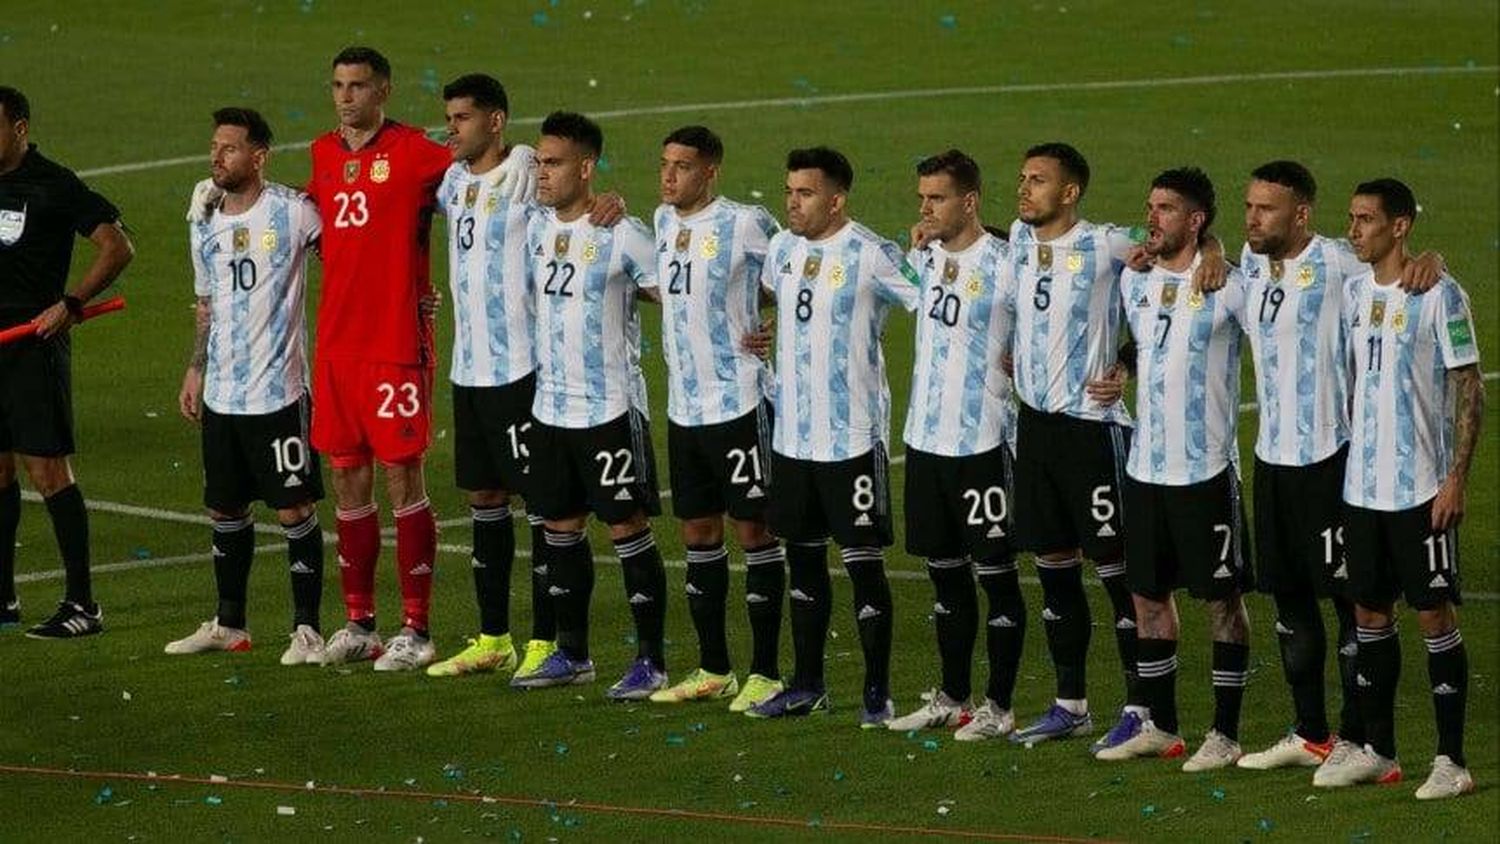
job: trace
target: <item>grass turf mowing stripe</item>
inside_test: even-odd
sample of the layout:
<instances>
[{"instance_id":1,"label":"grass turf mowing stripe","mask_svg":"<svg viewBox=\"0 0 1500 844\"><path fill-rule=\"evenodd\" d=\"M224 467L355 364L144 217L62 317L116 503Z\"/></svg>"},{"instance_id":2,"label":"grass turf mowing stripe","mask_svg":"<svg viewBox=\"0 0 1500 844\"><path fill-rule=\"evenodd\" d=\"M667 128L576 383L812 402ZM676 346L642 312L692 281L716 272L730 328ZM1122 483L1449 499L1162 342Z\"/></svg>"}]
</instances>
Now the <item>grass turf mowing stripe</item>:
<instances>
[{"instance_id":1,"label":"grass turf mowing stripe","mask_svg":"<svg viewBox=\"0 0 1500 844\"><path fill-rule=\"evenodd\" d=\"M591 112L595 120L685 113L869 102L940 97L1069 92L1090 92L1188 86L1206 86L1250 82L1307 81L1389 77L1410 77L1486 73L1500 70L1496 65L1458 66L1384 67L1264 72L1118 80L1046 83L1028 83L862 92L634 107ZM205 157L200 154L105 166L77 171L79 178L87 178L202 163ZM294 151L309 148L311 140L273 145L272 151ZM509 125L539 125L543 117L525 117L509 121ZM443 127L424 127L429 131L440 131Z\"/></svg>"},{"instance_id":2,"label":"grass turf mowing stripe","mask_svg":"<svg viewBox=\"0 0 1500 844\"><path fill-rule=\"evenodd\" d=\"M24 776L94 780L142 781L160 785L182 784L290 793L415 800L432 800L560 809L595 813L686 820L712 821L746 825L804 829L814 825L806 820L775 816L758 816L641 806L630 806L579 801L564 803L546 799L458 792L403 791L330 785L311 785L268 781L120 772L89 771L0 764L0 773ZM1107 841L1106 839L991 832L961 829L943 829L823 820L816 824L818 830L864 832L895 836L917 836L974 840L1044 842L1048 844L1081 844Z\"/></svg>"}]
</instances>

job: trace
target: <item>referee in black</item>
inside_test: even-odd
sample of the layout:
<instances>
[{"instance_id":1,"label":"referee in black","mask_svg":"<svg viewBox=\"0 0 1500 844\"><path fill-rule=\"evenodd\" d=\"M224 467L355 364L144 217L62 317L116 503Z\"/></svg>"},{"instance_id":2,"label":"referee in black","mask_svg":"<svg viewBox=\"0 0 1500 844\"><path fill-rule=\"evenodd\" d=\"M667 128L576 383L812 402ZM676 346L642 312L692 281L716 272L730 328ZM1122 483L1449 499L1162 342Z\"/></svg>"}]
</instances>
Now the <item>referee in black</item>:
<instances>
[{"instance_id":1,"label":"referee in black","mask_svg":"<svg viewBox=\"0 0 1500 844\"><path fill-rule=\"evenodd\" d=\"M0 85L0 330L30 321L38 328L35 337L0 347L0 627L20 624L20 609L14 588L15 540L20 514L20 492L16 477L17 455L36 491L44 498L66 571L66 593L55 614L26 631L33 638L72 638L102 632L102 614L90 591L88 517L68 459L74 451L69 329L81 316L83 304L109 286L133 257L133 248L119 221L120 213L108 200L88 189L74 173L44 157L29 140L30 108L25 95L13 88ZM97 250L94 259L72 293L65 292L76 234L88 238Z\"/></svg>"}]
</instances>

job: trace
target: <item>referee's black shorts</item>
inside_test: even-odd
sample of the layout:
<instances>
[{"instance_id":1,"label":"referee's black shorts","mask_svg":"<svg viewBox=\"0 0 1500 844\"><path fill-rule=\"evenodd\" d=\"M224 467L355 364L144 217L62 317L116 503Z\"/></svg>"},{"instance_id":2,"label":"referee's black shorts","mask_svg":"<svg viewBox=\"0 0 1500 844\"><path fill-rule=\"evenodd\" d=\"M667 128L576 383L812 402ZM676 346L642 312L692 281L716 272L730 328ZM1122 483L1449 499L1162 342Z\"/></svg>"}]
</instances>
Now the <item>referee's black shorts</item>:
<instances>
[{"instance_id":1,"label":"referee's black shorts","mask_svg":"<svg viewBox=\"0 0 1500 844\"><path fill-rule=\"evenodd\" d=\"M0 452L13 452L36 457L62 457L74 453L73 416L71 389L70 340L66 333L46 340L26 339L0 348Z\"/></svg>"}]
</instances>

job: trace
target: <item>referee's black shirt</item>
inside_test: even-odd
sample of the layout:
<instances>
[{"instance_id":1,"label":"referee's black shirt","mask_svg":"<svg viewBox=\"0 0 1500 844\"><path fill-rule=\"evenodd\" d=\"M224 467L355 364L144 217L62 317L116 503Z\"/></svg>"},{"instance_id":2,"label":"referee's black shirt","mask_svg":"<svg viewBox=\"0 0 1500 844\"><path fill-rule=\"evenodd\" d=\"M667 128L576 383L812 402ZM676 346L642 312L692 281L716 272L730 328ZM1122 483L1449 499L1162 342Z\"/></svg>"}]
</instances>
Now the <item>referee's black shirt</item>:
<instances>
[{"instance_id":1,"label":"referee's black shirt","mask_svg":"<svg viewBox=\"0 0 1500 844\"><path fill-rule=\"evenodd\" d=\"M32 143L17 169L0 175L0 329L25 322L60 300L65 290L76 236L88 237L98 225L119 220L119 210L102 196L92 191L71 171L41 155Z\"/></svg>"}]
</instances>

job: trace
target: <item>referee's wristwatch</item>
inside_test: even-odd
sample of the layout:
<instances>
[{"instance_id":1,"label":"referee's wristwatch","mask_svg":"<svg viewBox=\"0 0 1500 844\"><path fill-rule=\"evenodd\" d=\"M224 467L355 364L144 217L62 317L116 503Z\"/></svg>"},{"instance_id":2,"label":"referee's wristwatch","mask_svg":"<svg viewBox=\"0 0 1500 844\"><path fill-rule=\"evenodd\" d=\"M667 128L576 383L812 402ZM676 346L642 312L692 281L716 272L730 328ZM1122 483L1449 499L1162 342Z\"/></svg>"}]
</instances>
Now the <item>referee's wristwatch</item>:
<instances>
[{"instance_id":1,"label":"referee's wristwatch","mask_svg":"<svg viewBox=\"0 0 1500 844\"><path fill-rule=\"evenodd\" d=\"M63 294L62 301L69 313L75 321L82 321L84 314L84 305L82 300L77 296L70 294Z\"/></svg>"}]
</instances>

